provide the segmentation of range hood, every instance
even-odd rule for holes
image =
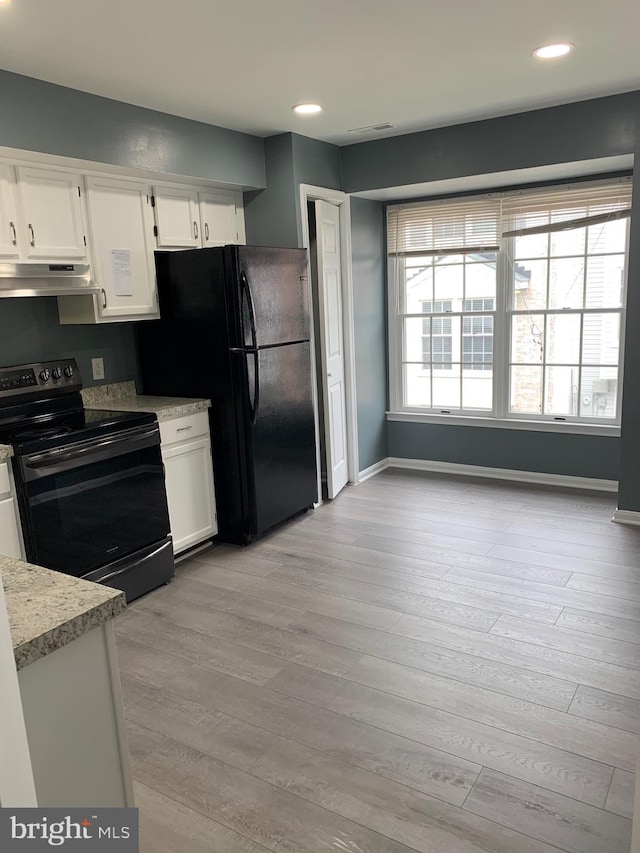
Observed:
[[[57,264],[0,263],[0,297],[57,296],[83,294],[96,294],[100,291],[98,285],[92,281],[88,264],[61,263]]]

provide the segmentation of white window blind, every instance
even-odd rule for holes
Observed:
[[[580,228],[631,216],[631,178],[608,182],[570,185],[537,191],[526,191],[505,195],[502,201],[502,217],[503,237],[521,236]]]
[[[495,252],[498,248],[500,233],[500,198],[484,198],[458,199],[389,206],[387,214],[388,254],[404,257],[430,255],[458,254],[472,252]]]
[[[394,205],[387,208],[387,241],[389,254],[404,257],[498,251],[501,238],[567,230],[631,216],[631,177],[594,183],[576,184],[537,190],[526,190],[484,196]]]

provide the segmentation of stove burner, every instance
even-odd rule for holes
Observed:
[[[14,441],[22,442],[37,439],[51,438],[56,436],[68,434],[73,431],[71,426],[58,426],[57,427],[41,428],[36,428],[20,432],[14,436]]]

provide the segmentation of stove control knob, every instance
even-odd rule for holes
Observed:
[[[50,370],[45,368],[40,372],[39,376],[42,381],[45,382],[49,380],[51,375]]]
[[[69,365],[67,365],[64,369],[64,374],[67,378],[71,378],[73,376],[74,372],[73,366]]]
[[[52,371],[52,376],[54,380],[59,380],[62,376],[62,369],[58,366],[59,367],[55,367]]]

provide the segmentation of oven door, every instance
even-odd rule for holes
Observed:
[[[28,561],[75,576],[82,576],[169,536],[169,522],[158,426],[154,424],[25,456],[19,460],[21,511]]]

